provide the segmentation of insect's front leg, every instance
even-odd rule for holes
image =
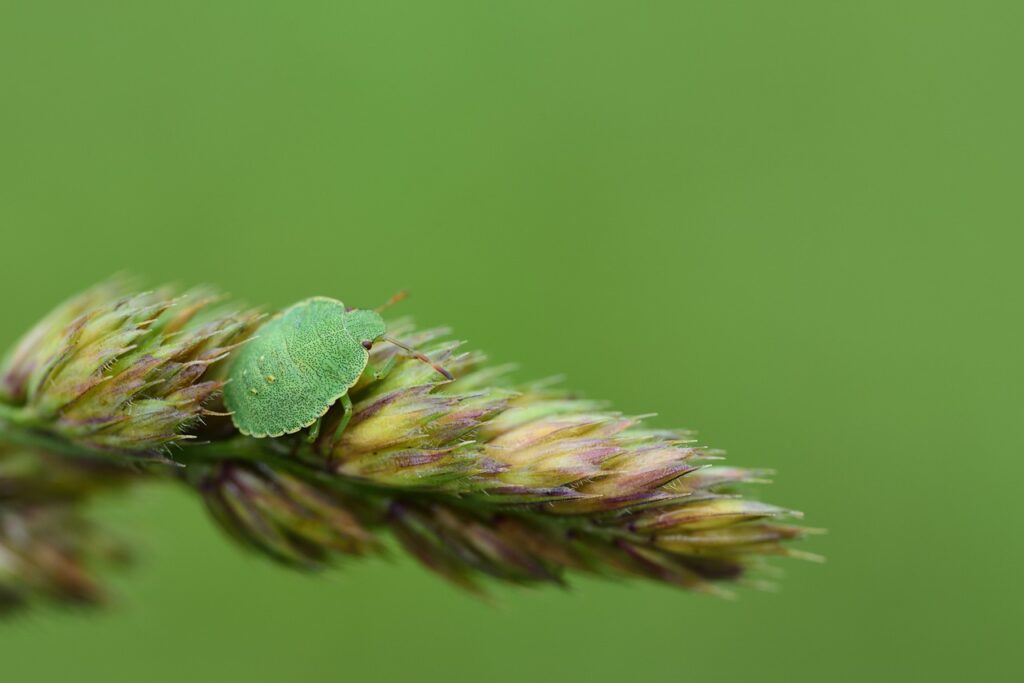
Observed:
[[[391,355],[381,366],[367,366],[366,371],[374,381],[378,381],[387,377],[392,371],[397,364],[398,358],[396,355]]]

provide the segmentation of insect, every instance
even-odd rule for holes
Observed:
[[[234,424],[242,434],[258,438],[277,437],[311,427],[308,439],[312,442],[318,438],[321,420],[335,403],[341,402],[344,412],[330,443],[337,442],[352,415],[352,403],[348,393],[367,368],[370,350],[375,343],[383,340],[400,347],[416,358],[431,365],[448,380],[453,378],[448,371],[432,363],[424,355],[386,335],[386,325],[377,310],[347,309],[341,301],[325,297],[315,297],[301,301],[275,316],[262,326],[256,336],[240,349],[230,369],[224,396]]]

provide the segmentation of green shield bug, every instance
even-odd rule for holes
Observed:
[[[235,427],[243,434],[257,438],[277,437],[311,427],[310,440],[316,439],[322,418],[335,403],[341,401],[345,411],[333,437],[337,439],[347,425],[352,405],[348,393],[366,369],[371,348],[376,341],[383,340],[399,346],[420,360],[429,363],[449,380],[451,374],[430,362],[425,356],[387,336],[384,321],[376,310],[347,309],[342,302],[326,297],[315,297],[297,303],[267,321],[252,340],[239,350],[229,372],[229,381],[224,389],[224,397]]]

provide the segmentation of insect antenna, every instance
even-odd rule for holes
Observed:
[[[413,348],[401,342],[394,338],[387,336],[383,336],[382,339],[402,349],[418,360],[429,365],[440,374],[449,380],[454,380],[454,376],[449,371],[437,364],[431,361],[427,356]]]
[[[401,290],[388,299],[388,300],[374,309],[375,312],[380,313],[404,300],[408,297],[408,292],[405,290]]]

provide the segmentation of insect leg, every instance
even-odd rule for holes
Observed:
[[[398,358],[396,356],[392,356],[380,366],[368,366],[366,370],[374,380],[380,380],[386,378],[391,372],[397,363]]]
[[[328,453],[332,451],[334,446],[340,438],[351,418],[353,410],[353,404],[347,393],[339,399],[343,409],[343,414],[337,427],[333,435],[328,449]]]
[[[318,439],[322,422],[322,418],[321,418],[316,420],[316,421],[310,428],[306,438],[308,443],[314,443]]]

